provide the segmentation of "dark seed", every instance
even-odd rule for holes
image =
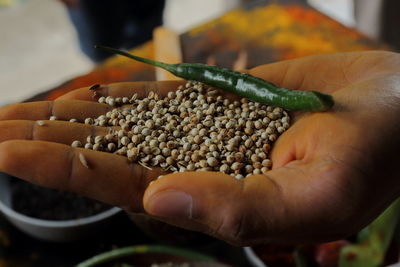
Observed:
[[[89,90],[96,90],[100,88],[102,86],[99,84],[96,84],[92,85],[90,88],[89,86]]]

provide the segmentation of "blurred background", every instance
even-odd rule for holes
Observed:
[[[54,87],[67,80],[90,71],[95,64],[91,59],[80,50],[76,29],[71,21],[67,7],[63,1],[55,0],[0,0],[0,90],[1,94],[0,105],[23,100],[35,94]],[[240,4],[240,0],[166,0],[163,15],[163,22],[165,26],[179,33],[183,32],[194,26],[218,16]],[[349,27],[356,27],[353,9],[353,0],[307,0],[311,5]],[[376,30],[369,26],[358,28],[371,37],[376,37]],[[366,2],[377,3],[378,1],[362,0]],[[104,21],[107,26],[107,18],[105,17]],[[373,16],[369,15],[369,21]],[[70,0],[65,2],[75,2]]]

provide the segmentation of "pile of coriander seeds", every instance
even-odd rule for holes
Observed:
[[[288,113],[281,108],[268,106],[243,98],[238,101],[229,100],[220,95],[218,90],[193,81],[188,81],[184,86],[180,86],[176,91],[171,91],[163,98],[151,91],[145,99],[139,99],[136,94],[131,97],[100,97],[97,101],[113,106],[114,109],[96,118],[85,118],[85,124],[110,128],[106,136],[88,136],[86,142],[74,141],[71,146],[118,154],[127,157],[129,161],[138,163],[147,168],[158,166],[169,172],[202,171],[217,171],[225,173],[239,179],[255,174],[266,173],[272,166],[269,154],[272,145],[279,135],[289,128],[290,119]]]

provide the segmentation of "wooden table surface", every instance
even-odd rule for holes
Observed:
[[[238,9],[233,10],[218,18],[195,28],[185,33],[180,36],[184,62],[208,63],[233,69],[240,60],[242,67],[250,68],[262,64],[316,54],[349,51],[355,51],[377,49],[388,49],[388,47],[366,37],[354,30],[346,27],[297,0],[253,1]],[[8,262],[5,266],[12,266],[11,261],[17,264],[13,266],[70,266],[97,253],[105,251],[115,246],[123,246],[146,242],[151,243],[157,242],[143,234],[122,215],[109,232],[103,233],[95,239],[79,243],[63,244],[51,244],[35,240],[21,233],[9,225],[4,219],[0,218],[0,229],[10,238],[10,243],[7,247],[2,249],[0,243],[0,259],[3,254]],[[155,80],[155,72],[153,67],[120,57],[113,57],[97,67],[89,73],[66,82],[56,88],[36,96],[29,100],[53,99],[71,90],[97,83],[108,83],[126,81]],[[237,266],[246,266],[246,262],[240,249],[231,247],[220,242],[216,247],[201,250],[218,256]],[[153,58],[153,43],[150,41],[131,51],[139,56]]]

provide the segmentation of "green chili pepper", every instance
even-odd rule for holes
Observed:
[[[193,80],[234,93],[257,102],[269,105],[278,106],[288,110],[325,111],[331,108],[334,105],[333,96],[316,91],[304,91],[292,90],[284,88],[280,88],[269,82],[259,78],[243,73],[232,71],[224,68],[202,64],[191,64],[187,63],[175,64],[169,64],[136,56],[120,50],[103,46],[95,46],[95,47],[122,55],[144,63],[153,65],[164,69],[179,77],[189,80]]]

